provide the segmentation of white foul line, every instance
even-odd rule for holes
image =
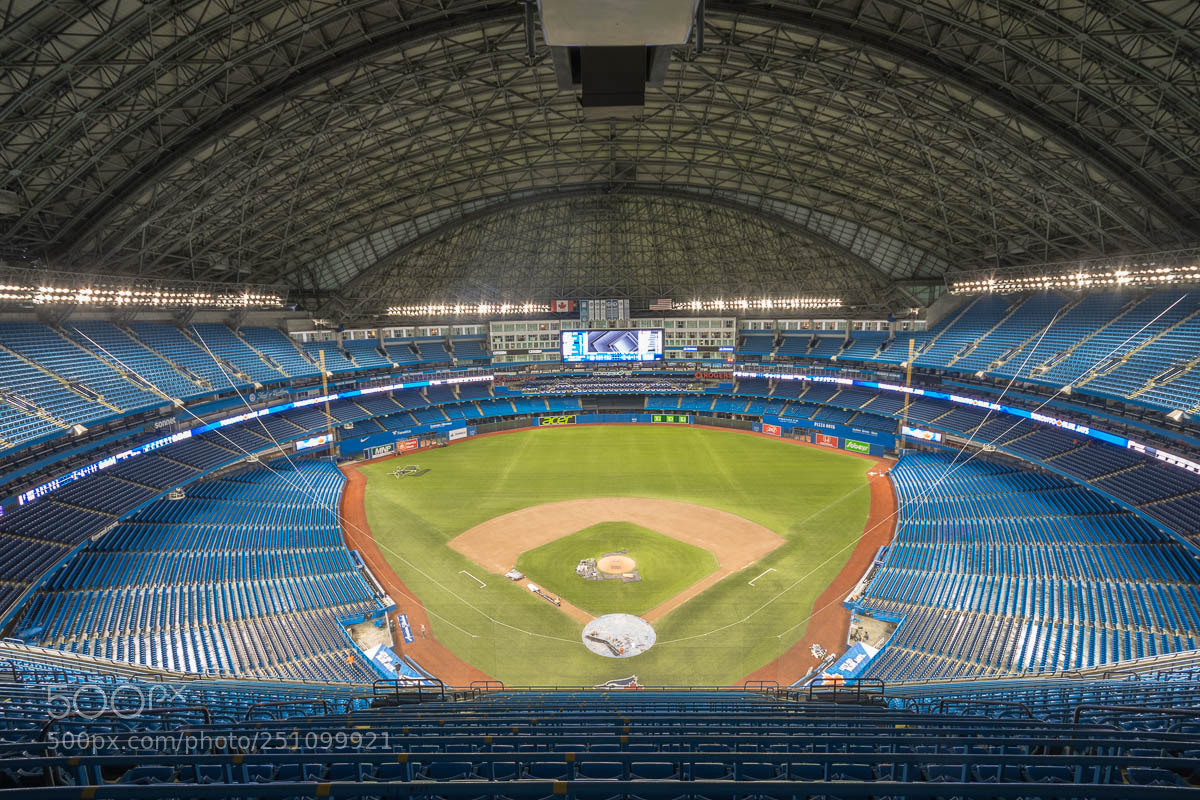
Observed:
[[[480,580],[475,576],[469,572],[465,570],[460,570],[459,573],[464,574],[476,581],[479,585],[479,588],[484,588],[487,584]]]
[[[776,571],[775,568],[768,568],[753,579],[747,582],[750,586],[754,586],[756,581],[768,573],[774,571]]]

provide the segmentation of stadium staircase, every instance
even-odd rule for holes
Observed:
[[[758,683],[731,690],[614,688],[508,690],[492,681],[461,689],[394,685],[322,686],[256,681],[151,681],[143,677],[123,678],[42,665],[27,655],[0,663],[0,689],[8,699],[0,766],[5,798],[318,798],[568,798],[576,800],[706,798],[1026,798],[1193,798],[1200,795],[1200,722],[1194,673],[1158,673],[1152,680],[953,683],[891,687],[874,680],[796,690]]]
[[[1099,325],[1089,329],[1080,336],[1071,341],[1066,347],[1056,352],[1050,357],[1029,366],[1027,376],[1031,378],[1039,377],[1069,361],[1078,349],[1083,347],[1092,339],[1107,329],[1117,324],[1126,316],[1132,313],[1140,303],[1140,298],[1128,302],[1115,314],[1111,318],[1104,321]]]
[[[183,672],[363,680],[377,674],[353,648],[340,623],[344,618],[359,621],[383,608],[342,544],[336,509],[344,478],[332,463],[302,460],[271,465],[195,486],[184,500],[159,499],[75,555],[68,565],[52,574],[28,603],[15,626],[19,636],[46,646],[137,664],[161,665]],[[224,462],[236,454],[218,445],[197,441],[174,462],[187,471],[199,464]],[[153,497],[157,488],[129,482]]]
[[[916,453],[904,455],[890,473],[900,507],[896,534],[883,563],[857,603],[861,610],[902,622],[865,674],[888,681],[1015,675],[1034,670],[1084,669],[1115,661],[1195,650],[1200,642],[1200,567],[1185,546],[1085,489],[1051,476],[978,461],[957,463],[947,454]],[[1102,472],[1101,482],[1143,467],[1137,464]]]
[[[905,362],[908,358],[908,341],[914,341],[913,353],[914,361],[923,354],[938,341],[943,334],[952,328],[983,300],[983,296],[977,296],[965,302],[948,318],[940,321],[930,330],[923,332],[911,332],[897,335],[884,342],[876,354],[876,359],[896,364]]]
[[[955,353],[946,363],[946,367],[952,367],[961,360],[974,353],[981,343],[1007,323],[1028,304],[1032,297],[1028,297],[1017,301],[1008,306],[1001,317],[981,334],[975,333],[972,339]]]
[[[1108,376],[1128,364],[1132,358],[1145,349],[1151,348],[1178,329],[1186,327],[1188,323],[1200,316],[1200,309],[1197,309],[1150,337],[1140,342],[1132,348],[1117,355],[1099,367],[1088,371],[1077,381],[1072,386],[1077,387],[1082,387],[1094,379]]]
[[[1058,301],[1051,304],[1037,301],[1037,294],[1022,306],[1023,312],[1003,330],[995,331],[993,338],[1003,339],[1005,349],[982,366],[985,371],[996,371],[1028,350],[1040,346],[1040,342],[1059,320],[1066,318],[1082,301],[1082,296],[1068,299],[1056,294],[1047,293],[1049,297],[1053,297]]]
[[[249,385],[255,383],[257,379],[240,364],[231,359],[229,352],[221,352],[220,346],[228,343],[219,339],[211,339],[216,330],[225,326],[207,326],[203,334],[194,326],[178,328],[182,335],[194,345],[204,352],[219,369],[238,379],[239,382]],[[232,382],[227,379],[226,384]]]
[[[53,381],[58,383],[66,391],[81,398],[90,403],[95,403],[115,413],[120,413],[122,409],[104,399],[97,391],[87,391],[77,382],[64,377],[43,366],[39,362],[25,356],[19,352],[1,344],[0,351],[24,364],[27,368],[43,374]],[[5,371],[14,381],[20,378],[10,370]]]

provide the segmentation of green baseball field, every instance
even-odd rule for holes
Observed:
[[[562,426],[473,439],[406,458],[427,472],[415,477],[392,478],[400,459],[367,464],[366,513],[374,538],[395,572],[428,610],[433,635],[460,658],[508,685],[591,685],[635,673],[643,684],[728,685],[773,660],[801,637],[815,600],[847,562],[867,520],[870,496],[866,475],[871,462],[836,451],[805,447],[730,431],[664,426]],[[648,614],[658,638],[647,653],[616,660],[591,653],[580,640],[586,618],[609,613]],[[641,581],[587,580],[575,573],[580,561],[622,551],[635,565]],[[742,566],[737,549],[744,530],[757,530],[762,556]],[[565,603],[559,608],[528,589],[530,581]],[[472,559],[458,550],[468,538],[481,553]],[[502,573],[514,567],[526,574],[522,581],[507,580]]]

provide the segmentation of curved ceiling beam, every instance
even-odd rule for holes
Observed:
[[[710,2],[709,15],[748,19],[760,24],[782,24],[848,44],[872,50],[916,68],[1026,122],[1033,129],[1062,144],[1076,156],[1092,164],[1117,183],[1128,189],[1144,207],[1181,230],[1199,236],[1194,221],[1167,200],[1174,192],[1169,187],[1138,174],[1099,139],[1049,111],[936,58],[920,47],[859,27],[847,27],[809,13],[776,5]],[[357,42],[269,87],[256,96],[226,111],[214,122],[190,133],[182,142],[161,149],[156,160],[132,171],[129,178],[95,198],[83,211],[79,222],[60,232],[56,241],[72,243],[55,248],[61,253],[91,238],[116,212],[215,139],[289,94],[317,83],[355,63],[449,31],[502,20],[519,23],[519,9],[507,4],[479,9],[389,34],[369,43]]]
[[[365,267],[339,290],[344,299],[348,299],[364,282],[369,282],[374,273],[424,244],[484,218],[521,208],[559,201],[608,195],[641,196],[681,200],[696,204],[725,208],[763,220],[838,254],[866,274],[878,279],[877,289],[893,288],[893,278],[887,271],[831,238],[776,213],[730,199],[678,190],[631,185],[613,193],[599,188],[580,188],[564,190],[549,190],[529,195],[516,200],[498,202],[456,217],[385,252]],[[895,288],[909,305],[921,305],[915,296],[906,289]]]
[[[369,42],[352,42],[329,57],[296,72],[284,80],[271,85],[254,97],[228,110],[211,123],[192,131],[183,141],[160,150],[161,155],[151,163],[134,170],[126,180],[94,199],[85,210],[80,222],[57,235],[60,252],[71,250],[75,243],[86,241],[119,209],[145,192],[158,180],[182,164],[214,140],[230,132],[246,121],[291,94],[306,89],[357,63],[464,27],[521,17],[510,3],[426,23],[414,28],[389,34]]]
[[[330,251],[296,265],[295,272],[304,274],[313,288],[329,291],[348,285],[365,267],[355,268],[354,263],[373,265],[411,241],[468,215],[485,216],[482,212],[497,213],[535,195],[547,198],[555,194],[609,191],[650,196],[691,198],[700,203],[708,202],[770,219],[782,220],[816,241],[827,243],[831,250],[847,252],[892,282],[901,279],[940,282],[952,264],[940,254],[901,240],[864,223],[847,219],[828,212],[741,190],[720,190],[684,185],[634,183],[603,187],[572,185],[507,194],[497,194],[456,205],[438,207],[431,211],[364,234]]]
[[[1107,145],[1065,119],[1056,118],[1049,108],[1035,106],[999,88],[993,83],[973,77],[965,71],[972,65],[961,63],[962,70],[953,70],[950,65],[930,55],[928,51],[905,43],[897,37],[872,32],[861,26],[845,26],[795,9],[761,3],[746,4],[717,0],[706,3],[706,13],[748,17],[757,21],[780,22],[839,41],[882,52],[970,92],[982,100],[1026,120],[1030,126],[1065,145],[1077,156],[1092,163],[1133,192],[1144,204],[1180,229],[1200,235],[1194,223],[1161,199],[1165,195],[1172,195],[1175,191],[1159,182],[1149,182],[1109,152]]]

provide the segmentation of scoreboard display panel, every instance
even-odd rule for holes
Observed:
[[[562,360],[569,363],[589,362],[659,361],[663,359],[663,329],[609,330],[567,330],[561,332],[561,350]]]

